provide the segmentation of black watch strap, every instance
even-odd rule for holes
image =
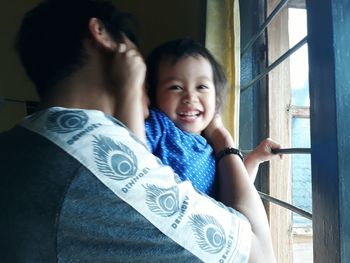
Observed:
[[[218,163],[223,157],[227,155],[232,154],[238,155],[241,159],[243,162],[243,155],[240,150],[232,147],[228,147],[224,149],[219,152],[216,157],[216,163]]]

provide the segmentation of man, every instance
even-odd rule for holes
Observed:
[[[239,157],[228,153],[220,162],[218,168],[224,187],[232,187],[233,196],[223,196],[222,201],[238,211],[226,207],[195,191],[189,182],[180,182],[169,167],[163,166],[143,145],[144,127],[143,88],[145,76],[145,65],[135,45],[136,40],[127,14],[117,11],[110,3],[93,0],[51,0],[43,2],[26,14],[22,23],[17,42],[17,49],[28,75],[35,84],[44,109],[24,120],[10,131],[0,135],[0,157],[2,169],[1,196],[1,262],[241,262],[274,262],[266,216],[260,200]],[[206,131],[208,139],[216,151],[233,146],[232,139],[219,122]]]

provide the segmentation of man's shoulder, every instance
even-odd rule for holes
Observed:
[[[0,133],[0,146],[1,144],[0,154],[8,155],[8,151],[12,149],[15,150],[15,148],[22,146],[24,146],[28,144],[34,144],[35,138],[36,137],[34,133],[17,125],[18,126],[15,126],[11,129]]]
[[[11,252],[15,246],[17,254],[34,262],[49,262],[56,261],[57,217],[60,213],[62,203],[66,198],[66,190],[77,175],[87,172],[74,158],[72,158],[53,143],[45,138],[20,126],[16,126],[11,130],[0,134],[0,142],[1,144],[0,155],[2,170],[1,176],[0,191],[2,196],[12,202],[3,202],[1,206],[1,210],[5,214],[0,218],[5,228],[1,230],[5,240],[22,240],[21,245],[9,242],[6,245],[9,258],[15,257]],[[21,229],[21,231],[11,231],[14,229]],[[38,222],[40,222],[40,230],[38,227]],[[33,240],[39,240],[34,243]]]

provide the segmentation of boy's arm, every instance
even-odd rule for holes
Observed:
[[[136,48],[129,48],[123,43],[118,43],[118,47],[115,56],[113,68],[111,70],[111,74],[115,74],[116,93],[119,98],[124,98],[116,106],[115,113],[115,117],[126,125],[142,142],[146,142],[144,120],[148,113],[147,104],[147,98],[145,90],[145,81],[146,67],[142,56]]]
[[[253,231],[253,236],[249,262],[257,262],[262,263],[261,259],[264,258],[264,262],[272,263],[276,262],[273,250],[269,226],[265,210],[261,200],[239,156],[234,154],[230,154],[223,157],[217,164],[217,172],[219,179],[219,192],[220,200],[225,204],[235,209],[245,215],[250,223]],[[214,149],[215,154],[228,147],[235,147],[232,137],[223,125],[220,118],[215,118],[203,134]]]
[[[268,161],[278,156],[282,159],[282,155],[277,155],[272,153],[272,149],[277,149],[281,148],[280,144],[276,143],[276,142],[269,138],[263,140],[255,149],[245,156],[244,160],[244,164],[251,179],[254,183],[259,167],[259,165],[264,162]]]

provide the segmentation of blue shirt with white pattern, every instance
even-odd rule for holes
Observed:
[[[200,135],[187,132],[180,129],[162,112],[156,109],[152,109],[148,118],[145,123],[147,140],[148,146],[153,154],[160,158],[163,163],[172,167],[182,180],[190,180],[195,188],[200,191],[209,195],[214,195],[215,169],[215,159],[213,149],[207,142],[205,138]]]

